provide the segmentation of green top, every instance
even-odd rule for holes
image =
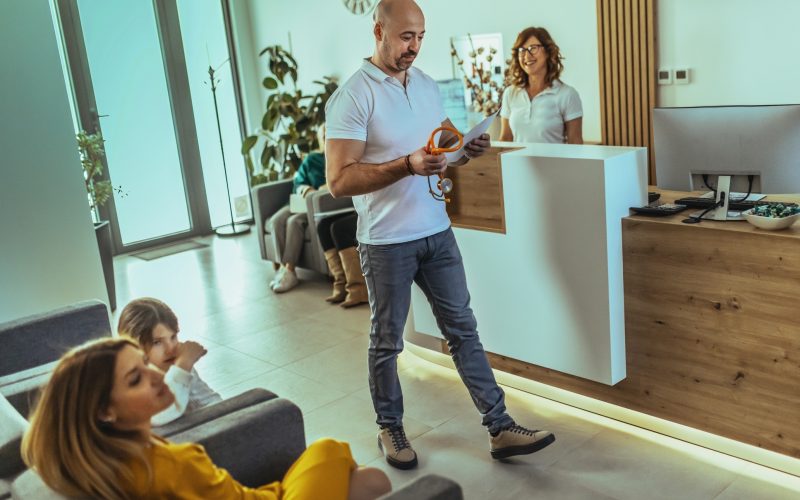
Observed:
[[[325,157],[323,153],[313,152],[307,155],[296,172],[294,177],[293,188],[293,192],[299,194],[299,190],[301,186],[310,186],[317,189],[326,183],[325,170]]]

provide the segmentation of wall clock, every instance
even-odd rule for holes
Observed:
[[[344,5],[348,10],[354,14],[358,15],[362,15],[371,12],[378,0],[342,0]]]

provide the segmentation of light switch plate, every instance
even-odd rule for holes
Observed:
[[[674,72],[675,76],[674,81],[675,79],[675,84],[688,84],[690,81],[690,70],[687,68],[682,68],[680,69],[675,69]]]
[[[659,69],[657,75],[658,85],[668,85],[672,84],[672,69]]]

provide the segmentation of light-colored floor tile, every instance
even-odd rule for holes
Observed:
[[[509,490],[499,491],[490,498],[514,500],[526,499],[537,500],[613,500],[615,498],[590,489],[578,483],[572,474],[556,471],[550,469],[534,468],[529,476],[523,479],[517,487]]]
[[[227,346],[231,348],[279,366],[283,366],[323,351],[345,341],[365,335],[355,331],[322,322],[313,317],[306,317],[286,322],[266,329],[246,335]]]
[[[247,380],[276,369],[275,365],[256,359],[224,346],[218,346],[208,350],[207,354],[200,359],[196,365],[198,372],[206,383],[214,390],[219,391]]]
[[[316,354],[304,358],[296,362],[286,365],[284,368],[338,390],[351,393],[368,386],[367,352],[368,342],[367,338],[356,337]]]
[[[421,475],[432,473],[447,477],[459,483],[463,490],[467,500],[480,500],[499,497],[506,492],[512,491],[521,486],[523,482],[537,466],[531,462],[515,461],[502,462],[491,459],[487,445],[479,446],[468,440],[432,431],[410,441],[418,454],[419,464],[418,468],[411,471],[400,471],[388,465],[382,458],[373,461],[368,464],[377,467],[387,472],[394,485],[402,485]]]
[[[671,500],[676,498],[706,500],[713,498],[727,487],[737,476],[732,472],[694,459],[681,452],[668,449],[628,434],[612,430],[604,430],[552,464],[552,469],[574,478],[575,482],[606,495],[622,499],[638,499],[642,498]]]
[[[754,479],[739,477],[719,495],[713,500],[796,500],[800,498],[800,491],[787,489],[777,485]]]
[[[281,397],[292,401],[306,414],[327,404],[347,396],[344,392],[338,391],[290,371],[279,368],[265,373],[235,385],[225,388],[220,394],[225,398],[231,397],[254,388],[263,388],[271,391]]]
[[[372,405],[354,396],[350,395],[309,412],[304,415],[307,439],[309,443],[324,437],[332,437],[349,443],[355,459],[360,464],[365,464],[381,456],[377,443],[378,426],[375,422],[376,418]],[[404,427],[408,438],[412,440],[432,428],[408,417],[404,422]]]
[[[466,388],[458,377],[453,371],[431,364],[410,363],[404,368],[398,360],[398,368],[403,397],[405,416],[413,418],[432,427],[438,426],[458,415],[464,414],[477,415],[477,411]],[[355,394],[366,400],[372,400],[369,391],[360,391]]]

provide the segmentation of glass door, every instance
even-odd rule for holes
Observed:
[[[140,0],[60,0],[59,7],[81,125],[88,132],[101,132],[105,140],[107,175],[117,189],[112,202],[100,213],[111,220],[118,253],[211,231],[190,97],[184,90],[188,87],[179,36],[177,41],[169,34],[178,32],[178,15],[171,2],[148,2]]]

